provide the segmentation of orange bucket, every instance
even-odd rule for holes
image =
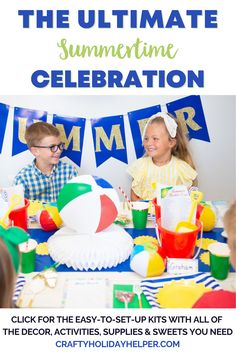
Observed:
[[[168,258],[193,258],[197,239],[198,233],[202,231],[202,225],[200,221],[196,220],[197,229],[189,232],[182,233],[178,233],[166,229],[161,226],[161,220],[160,217],[157,221],[157,225],[160,239],[162,248],[163,248]]]
[[[9,215],[9,219],[11,226],[16,226],[21,228],[25,230],[26,232],[28,229],[28,216],[27,209],[30,203],[29,200],[25,199],[24,200],[25,205],[22,207],[12,210]]]

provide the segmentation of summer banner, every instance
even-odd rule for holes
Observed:
[[[0,154],[2,151],[2,147],[5,133],[7,121],[7,119],[9,111],[9,106],[4,104],[0,103]]]
[[[136,157],[139,158],[144,155],[144,149],[142,143],[142,134],[147,121],[152,115],[161,111],[161,107],[160,105],[156,105],[156,106],[149,107],[142,109],[130,112],[128,112],[128,114],[130,125],[133,141],[136,154]]]
[[[121,115],[116,115],[94,119],[91,119],[92,136],[93,140],[95,158],[97,168],[111,157],[127,163],[126,134],[124,123],[127,116],[131,131],[136,157],[140,158],[144,152],[142,142],[142,136],[146,122],[153,115],[161,111],[167,111],[171,113],[181,121],[186,133],[190,139],[196,139],[210,142],[205,116],[200,97],[192,95],[172,102],[166,103],[165,107],[160,104],[128,112]],[[57,126],[61,134],[62,140],[65,144],[65,149],[62,154],[70,159],[80,167],[82,157],[85,132],[86,118],[67,116],[61,116],[53,114],[52,123]],[[14,109],[12,156],[16,155],[27,150],[26,142],[24,137],[26,128],[34,122],[38,120],[47,121],[47,112],[16,107]],[[0,148],[2,148],[9,106],[0,103],[0,111],[1,117]]]
[[[184,98],[177,100],[173,102],[167,103],[167,110],[178,118],[182,123],[186,133],[188,132],[188,136],[191,141],[191,138],[205,141],[210,142],[210,140],[207,127],[203,109],[200,96],[189,96]]]
[[[13,132],[12,154],[12,156],[14,156],[28,149],[25,139],[25,132],[26,128],[36,121],[40,120],[42,121],[46,121],[47,117],[47,112],[43,111],[27,109],[23,108],[15,107],[14,111]]]
[[[94,148],[96,160],[96,166],[99,166],[111,157],[119,160],[127,164],[127,154],[125,134],[124,125],[124,115],[116,115],[118,116],[107,117],[95,119],[91,119],[92,132]]]
[[[80,166],[83,146],[85,128],[86,120],[85,118],[75,117],[65,117],[59,116],[55,114],[53,117],[53,124],[59,129],[61,136],[62,141],[65,143],[65,148],[61,156],[62,157],[66,156],[79,166]]]

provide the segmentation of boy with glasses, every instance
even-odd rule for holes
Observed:
[[[58,129],[51,124],[43,122],[35,122],[26,129],[25,137],[29,150],[35,157],[32,163],[23,168],[16,176],[14,179],[14,185],[22,184],[24,187],[25,198],[32,200],[36,200],[48,203],[57,201],[58,195],[61,189],[69,180],[78,175],[77,170],[72,166],[59,160],[65,145],[61,140],[60,133]]]

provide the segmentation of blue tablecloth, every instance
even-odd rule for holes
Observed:
[[[36,254],[36,271],[40,271],[46,268],[51,266],[54,262],[50,256],[46,255],[40,255]],[[30,229],[29,232],[31,237],[39,243],[46,242],[48,239],[54,232],[46,232],[42,230],[38,229]],[[208,238],[213,239],[220,242],[226,242],[226,239],[220,233],[224,230],[221,228],[216,228],[212,231],[203,233],[203,238]],[[127,228],[126,231],[134,238],[141,235],[148,235],[156,237],[155,230],[154,228],[149,228],[142,230],[138,230],[131,228]],[[131,271],[129,263],[131,263],[129,259],[115,267],[109,268],[111,269],[107,269],[101,270],[107,272],[129,272]],[[202,262],[200,258],[201,253],[206,251],[201,249],[199,256],[199,272],[209,272],[209,266]],[[60,265],[56,271],[69,272],[75,271],[73,268],[69,268],[65,265]],[[92,269],[88,271],[93,272]],[[230,270],[233,271],[233,269]]]

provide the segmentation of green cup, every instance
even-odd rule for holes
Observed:
[[[20,271],[23,273],[29,273],[34,272],[35,268],[35,264],[36,252],[37,243],[35,240],[31,239],[28,241],[19,245],[20,255],[20,266],[21,264]]]
[[[148,213],[149,203],[141,201],[139,202],[132,202],[132,215],[133,225],[135,229],[142,229],[146,228],[147,220]]]
[[[211,274],[215,279],[222,280],[226,279],[228,276],[229,271],[230,267],[230,251],[228,245],[224,243],[216,242],[209,245],[208,248],[210,255],[210,266]]]

